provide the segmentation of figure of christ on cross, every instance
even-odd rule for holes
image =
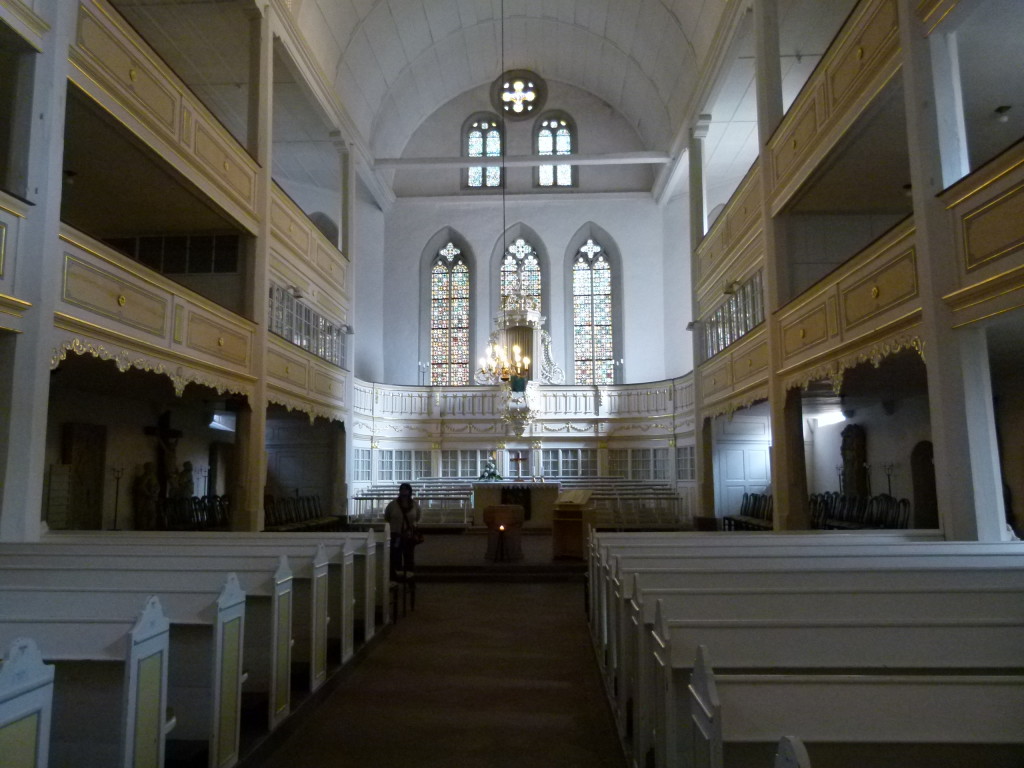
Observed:
[[[171,479],[177,475],[176,449],[177,443],[184,433],[170,427],[170,411],[166,411],[159,416],[156,426],[144,428],[144,434],[157,437],[157,456],[156,469],[160,488],[159,495],[160,500],[168,498]]]

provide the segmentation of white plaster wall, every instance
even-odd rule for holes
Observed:
[[[567,112],[577,123],[576,152],[586,155],[645,150],[644,146],[632,126],[608,104],[585,91],[560,82],[548,81],[548,98],[541,114],[556,109]],[[465,120],[477,112],[493,112],[489,97],[489,84],[467,91],[443,105],[418,128],[406,146],[403,158],[430,157],[456,158],[463,155],[462,134]],[[582,191],[633,191],[650,190],[657,165],[589,165],[578,168],[578,189]],[[463,170],[459,168],[430,168],[426,169],[404,169],[395,173],[394,190],[399,197],[429,194],[455,194],[461,192]],[[533,155],[533,132],[536,117],[518,121],[507,121],[505,125],[506,156]],[[535,192],[532,167],[507,169],[507,190],[515,192]]]
[[[520,221],[537,233],[550,258],[549,293],[543,300],[557,363],[567,370],[568,340],[565,297],[567,290],[564,259],[573,235],[590,221],[598,225],[614,239],[622,259],[622,350],[624,383],[659,380],[666,377],[662,212],[648,194],[588,196],[572,195],[519,196],[508,200],[506,222],[510,226]],[[398,200],[387,216],[384,263],[387,287],[383,311],[384,381],[397,384],[417,384],[417,361],[426,359],[426,329],[421,326],[421,280],[425,275],[421,260],[426,243],[443,227],[452,227],[468,242],[474,273],[471,350],[474,359],[483,352],[496,310],[490,303],[490,284],[498,278],[490,272],[491,254],[502,235],[502,214],[500,198],[474,196],[464,199],[434,199]],[[361,283],[357,290],[357,308],[367,303]],[[357,310],[357,334],[366,321]],[[357,370],[357,376],[366,380],[377,380]]]
[[[691,282],[688,196],[680,195],[669,200],[663,208],[663,277],[665,378],[674,378],[693,370],[693,333],[686,330],[686,326],[692,319]]]
[[[870,478],[872,495],[889,492],[883,464],[895,464],[892,479],[892,495],[897,498],[909,498],[913,504],[913,488],[910,463],[910,452],[918,442],[931,439],[928,401],[926,396],[895,400],[895,411],[890,415],[885,413],[880,403],[868,406],[858,406],[854,416],[846,421],[823,427],[809,426],[813,447],[806,452],[813,460],[813,466],[808,466],[808,493],[839,491],[839,479],[835,467],[841,463],[841,432],[848,424],[857,424],[865,428],[866,436],[867,461],[871,466]]]
[[[354,336],[352,342],[354,348],[353,373],[362,380],[371,382],[384,381],[384,313],[389,310],[384,305],[384,219],[384,214],[373,200],[361,180],[357,185],[357,193],[355,202],[354,253],[350,255],[353,275],[352,296]],[[388,296],[403,295],[395,294],[393,285],[388,286]]]

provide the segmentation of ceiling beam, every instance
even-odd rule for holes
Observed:
[[[481,157],[429,158],[379,158],[375,160],[373,166],[375,170],[398,168],[481,167],[501,166],[510,167],[548,165],[627,165],[664,164],[671,161],[669,153],[653,151],[639,151],[603,154],[543,155],[529,155],[485,158]]]

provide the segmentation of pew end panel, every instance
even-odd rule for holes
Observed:
[[[53,665],[45,664],[36,642],[28,638],[18,638],[11,643],[0,666],[0,755],[13,766],[47,766],[49,758],[50,736],[55,669]]]

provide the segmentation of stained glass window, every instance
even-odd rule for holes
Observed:
[[[590,238],[576,256],[573,265],[573,333],[575,384],[613,384],[615,376],[612,316],[612,270],[599,245]]]
[[[470,275],[468,266],[461,257],[461,251],[450,242],[438,252],[431,269],[430,366],[432,385],[468,385],[470,368],[469,344],[470,290]]]
[[[537,135],[537,154],[542,155],[569,155],[573,153],[573,131],[571,123],[564,117],[553,117],[542,120]],[[573,166],[566,164],[561,165],[542,165],[538,167],[538,185],[543,186],[551,186],[566,187],[574,185]]]
[[[487,118],[482,118],[473,121],[469,127],[466,137],[466,154],[470,157],[485,157],[490,158],[502,156],[502,138],[499,126],[495,120]],[[498,187],[501,183],[501,166],[472,166],[468,168],[467,183],[468,187]]]
[[[500,290],[501,306],[506,309],[530,309],[541,310],[542,277],[537,255],[531,245],[520,237],[506,249],[500,272]]]

